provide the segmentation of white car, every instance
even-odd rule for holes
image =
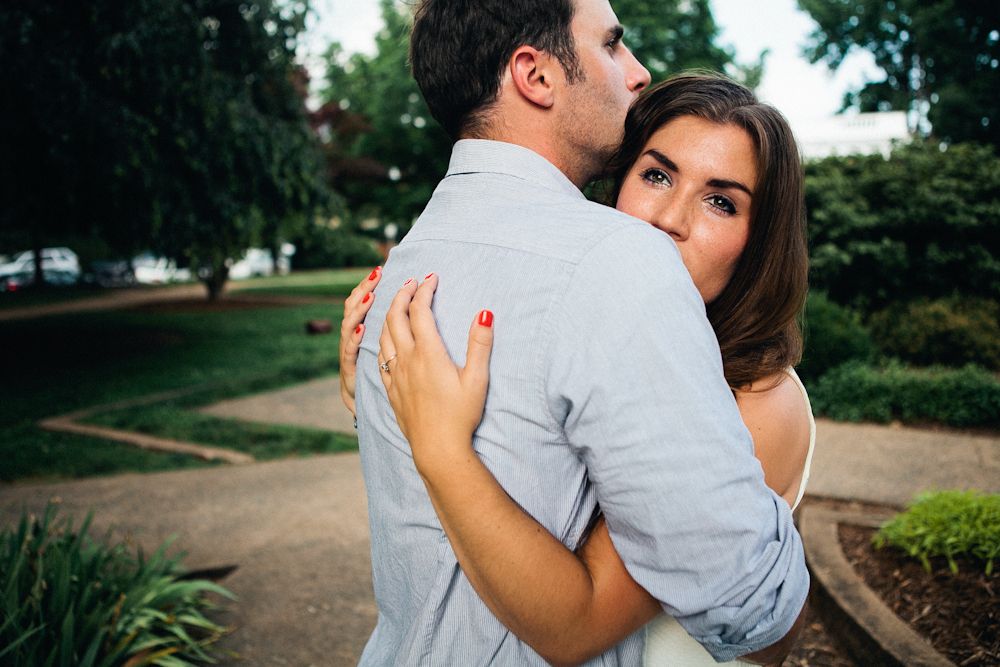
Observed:
[[[248,249],[240,260],[233,262],[229,268],[229,279],[238,280],[261,276],[270,276],[277,272],[282,275],[287,274],[290,269],[290,257],[295,253],[295,246],[285,242],[281,248],[277,263],[272,257],[271,251],[267,249],[255,248]]]
[[[133,258],[133,267],[135,282],[142,284],[164,284],[174,282],[182,282],[191,280],[191,273],[189,269],[177,268],[175,261],[163,257],[155,256],[151,253],[144,253]]]
[[[41,253],[41,262],[43,275],[46,282],[55,285],[71,285],[77,283],[81,273],[80,264],[77,256],[70,248],[60,247],[54,248],[42,248]],[[23,251],[16,254],[11,261],[0,265],[0,289],[6,287],[8,281],[16,281],[20,285],[30,284],[34,279],[35,264],[33,251]]]

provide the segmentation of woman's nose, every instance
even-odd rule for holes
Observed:
[[[689,233],[690,224],[685,213],[679,207],[665,206],[657,212],[655,218],[651,221],[654,226],[670,235],[676,242],[682,241],[686,239]]]

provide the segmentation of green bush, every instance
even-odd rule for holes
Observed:
[[[1000,258],[996,241],[1000,234],[1000,157],[993,146],[916,142],[896,147],[888,159],[880,155],[836,157],[806,163],[806,202],[809,213],[810,283],[825,292],[835,301],[855,308],[867,315],[896,303],[922,298],[944,298],[954,293],[994,300],[1000,299]]]
[[[125,664],[173,667],[215,662],[208,648],[223,635],[224,628],[208,620],[202,612],[212,607],[204,595],[209,592],[232,598],[231,592],[205,580],[184,580],[178,557],[166,557],[167,543],[147,559],[140,552],[133,556],[126,544],[108,545],[91,540],[88,535],[90,516],[76,532],[70,520],[55,520],[56,511],[50,504],[40,521],[23,515],[17,528],[0,534],[0,664],[13,666],[68,665],[83,667],[107,667]]]
[[[994,561],[1000,554],[1000,494],[984,494],[974,491],[952,491],[924,492],[906,510],[886,523],[872,539],[876,548],[895,547],[920,560],[926,570],[931,571],[930,557],[945,557],[953,574],[959,572],[955,557],[964,556],[984,562],[986,575],[992,574]]]
[[[859,362],[850,362],[827,373],[810,386],[810,396],[815,413],[842,421],[863,421],[886,422],[897,419],[907,423],[934,422],[957,427],[994,427],[1000,424],[1000,381],[988,371],[971,365],[958,369],[935,367],[920,369],[908,368],[896,361],[883,368],[875,368]]]
[[[855,312],[833,302],[824,293],[810,293],[807,300],[804,317],[805,342],[803,358],[797,370],[804,379],[817,379],[828,370],[851,360],[871,361],[875,354],[875,346],[870,335]]]
[[[296,243],[297,248],[293,263],[295,269],[322,269],[346,267],[362,267],[373,266],[383,263],[384,258],[372,240],[364,236],[341,229],[333,229],[317,226]]]
[[[954,366],[973,363],[995,370],[1000,369],[1000,304],[991,300],[971,298],[953,297],[939,300],[918,300],[910,303],[894,305],[873,315],[868,322],[874,340],[884,354],[920,365],[940,364]]]

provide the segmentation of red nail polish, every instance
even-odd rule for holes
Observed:
[[[425,276],[425,281],[434,275],[433,271],[432,273],[430,273]]]
[[[479,315],[478,324],[485,327],[492,327],[493,321],[493,313],[488,310],[482,310]]]
[[[403,286],[406,286],[412,283],[413,281],[413,279],[411,278],[406,281]]]
[[[369,291],[364,297],[362,301],[363,304],[366,304],[371,298],[372,295]]]
[[[375,280],[378,276],[379,271],[381,267],[376,267],[376,268],[372,270],[372,271],[368,277],[368,280],[371,281]]]
[[[360,334],[362,330],[362,325],[360,324],[356,327],[355,332],[355,334]]]

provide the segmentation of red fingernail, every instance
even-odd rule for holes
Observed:
[[[355,332],[355,334],[360,334],[362,330],[362,325],[360,324],[356,327]]]
[[[368,280],[371,281],[375,280],[378,276],[381,267],[375,267],[372,271],[368,277]]]
[[[433,271],[432,273],[430,273],[425,276],[425,281],[434,275]]]
[[[372,295],[369,291],[364,297],[362,302],[363,304],[368,303],[368,302],[371,298]]]
[[[493,313],[488,310],[482,310],[479,315],[478,324],[485,327],[492,327],[493,321]]]
[[[411,279],[408,279],[404,284],[404,286],[406,286],[412,283],[413,281],[412,277]]]

